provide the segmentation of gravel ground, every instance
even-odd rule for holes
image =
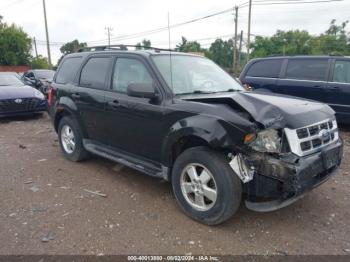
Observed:
[[[267,213],[257,213],[247,210],[243,205],[233,218],[224,224],[213,227],[202,225],[186,217],[180,210],[175,201],[168,183],[147,176],[104,159],[96,157],[81,163],[73,163],[64,159],[60,152],[56,135],[47,116],[42,117],[13,119],[0,122],[0,255],[13,254],[197,254],[350,254],[350,168],[349,164],[350,128],[343,128],[341,134],[345,144],[343,163],[337,175],[293,205],[278,211]],[[85,190],[102,192],[106,197],[93,194]]]

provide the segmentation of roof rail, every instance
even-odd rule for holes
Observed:
[[[131,47],[134,47],[135,49],[154,50],[155,52],[166,51],[172,52],[176,52],[176,50],[159,48],[155,47],[151,47],[138,45],[126,45],[120,44],[122,45],[106,45],[100,46],[84,47],[77,50],[77,52],[81,52],[98,51],[103,51],[118,50],[122,50],[126,51],[130,50],[127,48]]]

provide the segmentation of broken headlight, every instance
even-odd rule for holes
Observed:
[[[281,139],[277,130],[273,129],[267,129],[269,130],[265,130],[258,133],[255,140],[250,143],[249,144],[250,147],[255,150],[259,152],[279,153],[281,150]]]

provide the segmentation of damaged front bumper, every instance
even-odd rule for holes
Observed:
[[[244,191],[246,198],[245,202],[248,209],[262,212],[275,210],[286,206],[294,202],[303,196],[308,191],[318,186],[327,180],[335,173],[341,162],[343,151],[343,144],[340,138],[338,141],[322,149],[323,150],[308,156],[299,157],[291,153],[277,157],[267,154],[254,152],[245,159],[248,161],[249,166],[253,167],[254,171],[254,178],[249,182],[244,184]]]

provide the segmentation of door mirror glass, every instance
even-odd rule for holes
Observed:
[[[147,98],[152,99],[156,97],[157,97],[153,84],[147,83],[130,83],[127,88],[127,95],[132,97]]]

